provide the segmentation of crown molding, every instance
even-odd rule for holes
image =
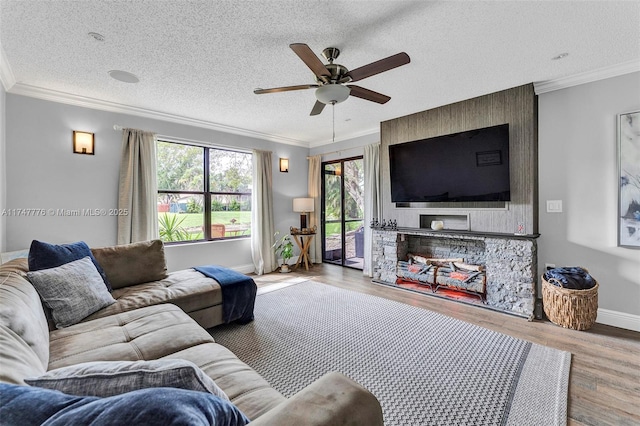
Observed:
[[[76,95],[21,83],[16,83],[7,92],[18,95],[93,109],[142,117],[180,124],[203,128],[233,134],[265,140],[273,142],[309,148],[309,143],[290,138],[258,132],[217,123],[143,108]]]
[[[279,143],[307,148],[314,148],[374,134],[379,132],[379,127],[365,130],[337,139],[312,142],[307,142],[299,140],[225,125],[205,120],[198,119],[107,101],[72,94],[16,82],[15,77],[7,60],[5,51],[0,43],[0,80],[6,92],[55,102],[88,108],[143,117],[192,126]],[[607,67],[566,77],[534,83],[534,90],[537,95],[600,80],[640,71],[640,61],[630,61]]]
[[[313,148],[330,145],[334,143],[355,139],[361,137],[368,136],[374,134],[379,134],[380,130],[379,125],[378,127],[361,131],[360,132],[352,133],[340,138],[336,138],[335,140],[328,140],[313,142],[309,142],[309,148]]]
[[[640,60],[634,60],[626,62],[566,77],[540,82],[534,82],[534,88],[536,95],[571,87],[583,84],[640,71]]]
[[[6,92],[8,92],[16,83],[15,77],[7,59],[6,53],[0,41],[0,81]]]

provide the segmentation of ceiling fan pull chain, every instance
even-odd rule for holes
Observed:
[[[333,129],[332,142],[335,143],[335,103],[333,103],[332,106],[332,127]]]

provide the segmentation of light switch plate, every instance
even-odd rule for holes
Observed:
[[[546,203],[547,208],[546,209],[547,213],[561,213],[563,210],[562,204],[562,200],[547,200]]]

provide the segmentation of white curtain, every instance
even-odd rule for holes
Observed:
[[[118,210],[129,213],[118,215],[117,244],[123,244],[154,239],[158,238],[157,191],[156,160],[156,143],[155,134],[134,129],[123,129],[123,138],[119,182]]]
[[[375,143],[364,147],[363,163],[364,167],[364,245],[364,257],[363,274],[371,277],[373,276],[372,263],[372,230],[369,225],[372,219],[376,218],[380,219],[380,215],[382,210],[381,206],[380,187],[380,143]]]
[[[265,151],[253,150],[253,172],[252,205],[251,244],[251,249],[254,266],[256,274],[260,275],[274,271],[277,267],[277,262],[274,250],[272,247],[274,232],[272,177],[272,159],[271,152]]]
[[[321,197],[321,156],[319,155],[309,157],[308,191],[308,196],[314,199],[314,212],[310,213],[310,227],[317,226],[317,235],[313,238],[309,253],[311,259],[313,263],[322,263],[322,236],[320,235],[321,229]]]

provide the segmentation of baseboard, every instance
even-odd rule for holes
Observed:
[[[255,266],[252,264],[247,264],[245,265],[240,265],[231,267],[229,268],[233,270],[244,274],[247,274],[255,272]]]
[[[597,317],[596,322],[599,323],[626,329],[640,332],[640,316],[632,314],[604,309],[599,308],[597,312]]]
[[[245,265],[240,265],[232,267],[229,268],[233,270],[234,270],[238,272],[246,274],[255,272],[255,266],[252,264],[247,264]],[[288,261],[289,266],[292,266],[296,264],[298,257],[299,256],[294,256]],[[278,265],[282,265],[282,259],[277,259]]]

